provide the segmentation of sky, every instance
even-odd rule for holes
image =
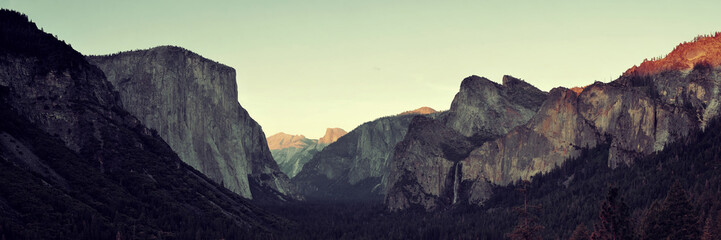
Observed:
[[[0,6],[24,13],[40,27],[68,43],[85,55],[95,55],[167,45],[180,46],[235,69],[240,103],[262,127],[267,136],[282,132],[319,139],[328,127],[339,127],[349,131],[365,122],[425,106],[447,111],[464,77],[472,75],[483,76],[500,83],[503,75],[512,75],[547,91],[555,87],[585,86],[595,81],[610,82],[630,67],[650,58],[664,56],[680,43],[692,40],[695,36],[721,31],[721,1],[584,1],[454,1],[378,1],[372,0],[238,1],[130,0],[125,1],[55,0],[0,0]]]

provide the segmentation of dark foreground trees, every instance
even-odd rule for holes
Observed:
[[[540,209],[540,205],[529,205],[527,196],[526,192],[530,182],[526,181],[522,181],[522,186],[517,190],[523,194],[524,200],[523,206],[517,207],[514,209],[519,215],[518,223],[512,232],[508,234],[508,237],[513,240],[538,240],[542,239],[542,233],[543,227],[537,223],[537,216],[532,211]]]
[[[633,239],[633,231],[629,220],[630,215],[628,206],[619,197],[618,192],[618,188],[614,186],[609,188],[606,199],[601,204],[601,208],[599,214],[599,222],[594,225],[594,232],[592,233],[590,238],[594,240],[622,240]]]
[[[689,199],[687,192],[683,188],[677,180],[671,187],[663,201],[657,201],[646,211],[641,239],[676,239],[680,240],[691,239],[699,239],[701,235],[699,224],[699,220],[695,212],[694,207]]]

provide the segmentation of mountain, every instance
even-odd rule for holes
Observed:
[[[510,130],[507,134],[482,144],[471,151],[467,157],[457,162],[456,169],[450,170],[450,164],[443,165],[440,176],[434,176],[440,183],[431,192],[423,181],[405,178],[398,184],[393,185],[386,200],[389,209],[397,210],[419,205],[427,209],[448,204],[450,196],[461,196],[460,202],[480,204],[490,196],[489,184],[506,185],[520,179],[528,179],[535,174],[547,172],[563,163],[570,158],[577,157],[582,151],[606,142],[610,143],[607,164],[612,167],[632,164],[635,159],[663,149],[667,145],[703,127],[719,113],[719,57],[721,35],[717,35],[697,38],[694,42],[682,44],[664,58],[642,63],[640,67],[633,67],[616,80],[609,83],[598,82],[580,89],[573,90],[560,87],[553,89],[536,114],[526,122]],[[402,167],[391,171],[408,171],[425,179],[421,173],[429,170]],[[430,159],[421,158],[407,164],[419,164]],[[409,191],[418,185],[423,186],[425,191]]]
[[[321,144],[330,144],[336,141],[347,133],[346,131],[340,128],[327,128],[326,131],[325,135],[319,139],[318,138],[318,143]]]
[[[89,56],[88,61],[102,69],[108,79],[119,92],[123,107],[140,119],[143,124],[158,131],[159,135],[169,144],[182,160],[223,186],[247,198],[257,197],[255,193],[281,199],[292,198],[296,195],[287,176],[282,173],[272,157],[262,129],[239,104],[234,69],[205,58],[192,52],[178,47],[164,46],[150,49],[126,52],[103,56]]]
[[[460,202],[460,193],[462,170],[459,162],[467,157],[472,150],[487,141],[499,137],[531,119],[548,95],[522,80],[506,75],[501,85],[482,77],[471,76],[463,80],[459,91],[454,98],[450,110],[435,120],[420,116],[414,118],[409,127],[407,136],[396,147],[389,174],[386,204],[392,209],[403,209],[417,204],[429,209]],[[484,193],[490,190],[483,184],[476,192]]]
[[[650,60],[645,60],[638,66],[634,66],[629,69],[623,74],[624,76],[643,75],[653,75],[670,71],[686,71],[700,65],[717,66],[721,65],[721,50],[720,33],[715,33],[714,35],[698,36],[691,42],[685,42],[674,48],[671,53],[662,58],[658,58]]]
[[[419,108],[414,110],[406,111],[399,114],[399,115],[403,115],[420,114],[424,115],[429,114],[436,113],[438,112],[434,109],[429,107],[424,107],[426,106]]]
[[[337,139],[346,134],[345,130],[338,128],[328,128],[325,135],[318,140],[305,138],[303,135],[293,135],[282,133],[275,134],[267,139],[273,157],[278,164],[281,170],[291,178],[297,175],[303,167],[316,153],[320,151],[329,144],[335,142]]]
[[[182,161],[165,141],[153,130],[144,126],[140,120],[123,109],[121,98],[99,68],[87,62],[84,56],[51,35],[41,31],[25,15],[9,10],[0,10],[0,116],[0,224],[4,237],[11,239],[44,239],[177,238],[237,238],[270,231],[284,225],[285,221],[256,207],[247,200],[215,183]]]
[[[302,135],[292,135],[281,132],[271,136],[266,139],[270,150],[275,150],[287,148],[303,148],[308,146],[309,144],[318,142],[315,140],[308,139]]]
[[[304,196],[311,199],[332,200],[380,200],[384,192],[383,179],[387,177],[390,156],[392,155],[394,146],[403,139],[411,121],[417,114],[384,117],[364,123],[314,155],[310,161],[304,165],[302,169],[292,180]]]

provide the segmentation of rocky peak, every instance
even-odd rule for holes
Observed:
[[[281,132],[271,136],[267,138],[268,145],[270,150],[282,149],[287,148],[303,148],[308,145],[307,138],[303,135],[292,135]]]
[[[149,128],[122,107],[121,97],[99,68],[91,64],[70,46],[37,28],[26,16],[10,10],[0,9],[0,120],[0,176],[4,177],[3,185],[11,181],[11,185],[3,187],[1,202],[2,221],[27,226],[55,226],[57,219],[92,219],[93,237],[87,237],[87,231],[77,230],[59,231],[53,227],[27,229],[14,227],[12,238],[67,239],[80,237],[108,239],[112,236],[126,236],[127,231],[116,228],[121,225],[132,225],[145,232],[141,238],[159,238],[187,231],[187,226],[195,226],[199,229],[249,229],[265,229],[267,224],[278,221],[246,200],[222,187],[181,161],[178,156],[156,131]],[[6,156],[14,153],[6,151],[8,139],[14,141],[13,148],[22,149],[18,161],[6,162]],[[182,226],[175,224],[164,224],[172,214],[174,222],[189,223]],[[51,218],[34,216],[38,209]],[[200,234],[199,238],[211,238],[210,234]],[[26,169],[23,163],[35,165]],[[215,219],[215,224],[205,219]]]
[[[519,79],[509,75],[504,75],[502,78],[502,85],[507,87],[510,88],[516,88],[531,89],[535,89],[535,87],[521,79]]]
[[[569,89],[577,94],[575,95],[580,95],[583,91],[586,88],[584,87],[573,87]]]
[[[721,31],[711,35],[699,36],[690,42],[685,42],[679,45],[669,54],[662,58],[656,58],[649,60],[645,60],[638,66],[633,66],[624,73],[625,76],[636,75],[644,76],[651,75],[667,71],[674,71],[691,69],[697,66],[705,66],[716,67],[721,66]]]
[[[411,114],[423,115],[437,113],[437,112],[435,109],[428,107],[425,106],[414,110],[406,111],[399,114],[397,115],[413,115]]]
[[[119,91],[123,106],[148,126],[157,130],[160,135],[173,149],[183,161],[229,189],[247,198],[253,198],[257,195],[270,196],[275,199],[284,199],[295,194],[287,176],[280,171],[277,164],[273,159],[261,127],[238,102],[235,69],[208,59],[180,47],[164,46],[144,50],[131,51],[102,56],[89,56],[88,60],[103,70],[108,79]]]
[[[449,111],[434,119],[418,116],[414,118],[403,141],[396,145],[387,182],[387,194],[385,202],[392,211],[418,205],[428,210],[472,199],[481,199],[491,190],[485,181],[476,184],[467,179],[475,179],[477,169],[467,170],[471,165],[464,162],[472,150],[485,142],[503,135],[515,128],[528,122],[540,108],[546,98],[546,93],[519,79],[505,75],[502,86],[484,78],[472,75],[462,81],[460,91],[456,95]]]
[[[498,89],[502,86],[484,77],[480,77],[476,75],[471,76],[467,77],[461,82],[460,91],[482,91],[490,88],[490,91],[493,91],[493,89]]]
[[[524,81],[524,80],[513,77],[509,75],[503,75],[503,86],[505,86],[506,95],[513,101],[527,108],[532,109],[538,109],[541,105],[547,94],[547,93]]]
[[[327,128],[324,136],[318,140],[319,145],[320,144],[330,144],[336,141],[347,133],[346,131],[340,128]]]
[[[457,93],[445,118],[446,124],[460,133],[468,137],[483,138],[496,137],[504,134],[514,127],[525,123],[538,109],[545,98],[546,93],[518,79],[508,76],[504,77],[506,85],[500,85],[485,78],[474,75],[466,78],[462,81],[459,92]]]

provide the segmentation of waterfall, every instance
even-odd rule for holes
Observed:
[[[455,167],[454,179],[453,192],[453,199],[452,204],[456,204],[458,200],[458,193],[461,181],[461,178],[460,169],[462,166],[460,162],[456,162]]]

